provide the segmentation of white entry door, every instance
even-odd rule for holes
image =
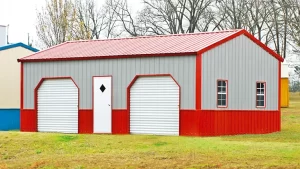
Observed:
[[[112,108],[111,104],[112,90],[111,77],[93,77],[93,112],[94,116],[93,120],[94,124],[93,129],[94,129],[94,133],[111,133],[112,129]]]

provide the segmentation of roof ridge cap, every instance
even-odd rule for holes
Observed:
[[[234,32],[238,32],[243,30],[245,29],[232,29],[228,30],[213,31],[201,32],[189,33],[175,34],[157,35],[152,35],[142,36],[132,37],[120,38],[102,39],[96,39],[84,40],[80,40],[66,41],[69,43],[74,43],[89,42],[106,41],[124,40],[130,39],[134,39],[151,38],[169,37],[180,36],[188,36],[192,35],[207,34],[215,34],[219,33]]]

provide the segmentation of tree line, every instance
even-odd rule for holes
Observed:
[[[245,29],[265,44],[271,48],[286,59],[288,47],[295,52],[299,52],[300,46],[300,0],[141,0],[143,5],[141,9],[136,12],[132,12],[127,0],[106,0],[102,5],[96,4],[96,0],[46,0],[46,5],[37,11],[37,21],[36,28],[39,39],[45,47],[50,47],[69,40],[90,39],[111,38],[128,36],[137,37],[135,36],[174,34],[201,32],[231,29]]]

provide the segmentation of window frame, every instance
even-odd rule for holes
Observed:
[[[216,102],[217,108],[228,108],[228,80],[224,79],[217,79],[216,92],[217,93],[216,98]],[[218,105],[218,99],[219,101],[218,96],[219,94],[218,89],[219,85],[218,87],[218,82],[221,82],[219,81],[224,82],[225,82],[226,86],[225,85],[226,91],[225,90],[226,97],[225,102],[226,100],[226,105],[225,106],[221,105]]]
[[[257,81],[255,87],[256,94],[255,97],[255,102],[256,108],[266,108],[266,95],[267,97],[266,92],[266,82],[264,81]],[[258,102],[257,104],[258,101],[257,96],[261,95],[260,96],[263,94],[258,94],[257,90],[259,89],[264,89],[264,94],[263,92],[264,99],[264,103],[263,101],[264,105],[262,106],[258,106]],[[260,88],[257,87],[258,83],[263,84],[264,84],[264,88],[258,87]]]

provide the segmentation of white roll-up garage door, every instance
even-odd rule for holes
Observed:
[[[169,76],[151,76],[147,77],[139,77],[132,86],[130,90],[130,133],[135,134],[142,134],[165,135],[179,135],[179,87],[173,79]]]
[[[38,131],[43,132],[50,132],[71,133],[78,133],[78,89],[71,79],[50,79],[44,81],[38,90]]]

